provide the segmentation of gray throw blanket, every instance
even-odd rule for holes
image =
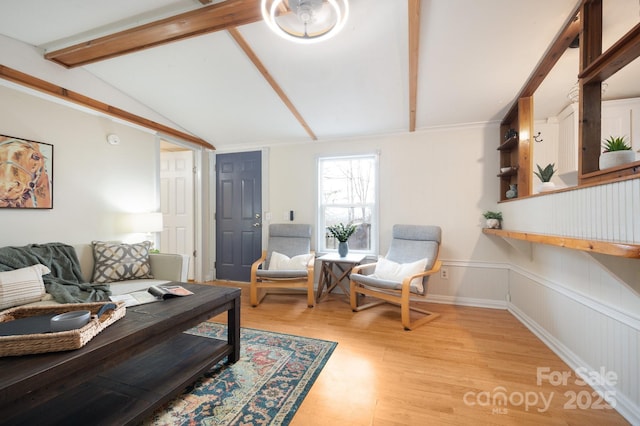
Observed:
[[[43,276],[46,290],[59,303],[77,303],[109,300],[110,291],[108,285],[94,285],[84,282],[76,252],[72,246],[61,243],[48,243],[44,244],[32,244],[20,247],[0,247],[0,271],[8,271],[30,266],[39,263],[48,267],[52,272]]]

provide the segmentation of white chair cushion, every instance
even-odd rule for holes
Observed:
[[[428,262],[428,258],[421,259],[410,263],[398,263],[387,259],[382,256],[379,258],[372,276],[379,279],[400,282],[405,278],[412,275],[420,273],[424,271]],[[422,277],[412,279],[410,286],[415,288],[418,293],[423,293],[423,281]]]
[[[295,256],[291,258],[279,252],[273,251],[269,262],[268,270],[302,270],[306,271],[309,262],[313,256],[313,254],[304,254]]]

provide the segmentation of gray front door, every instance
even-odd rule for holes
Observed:
[[[261,151],[224,154],[216,155],[216,279],[221,279],[246,282],[250,281],[250,271],[252,263],[260,257],[262,242],[261,238],[262,228],[261,183]]]

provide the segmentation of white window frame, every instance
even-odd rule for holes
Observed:
[[[367,153],[360,154],[318,157],[316,169],[317,183],[316,187],[317,193],[316,241],[316,251],[323,253],[337,252],[337,249],[325,247],[325,236],[326,226],[324,214],[325,208],[329,206],[342,207],[346,206],[343,204],[338,204],[326,205],[322,199],[323,190],[322,192],[323,177],[321,176],[322,164],[325,161],[331,161],[353,159],[372,159],[374,163],[374,173],[373,182],[375,186],[374,193],[375,200],[371,203],[365,204],[358,204],[358,206],[369,206],[371,213],[370,246],[369,250],[360,250],[349,248],[350,252],[366,254],[377,254],[378,246],[379,224],[379,163],[379,153]]]

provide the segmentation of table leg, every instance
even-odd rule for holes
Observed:
[[[321,267],[318,286],[316,297],[316,301],[317,303],[320,299],[322,295],[323,289],[326,286],[328,290],[328,276],[326,272],[326,266],[327,268],[326,262],[322,262]]]
[[[240,310],[241,308],[240,297],[236,297],[233,301],[233,307],[227,311],[228,318],[227,322],[228,342],[233,348],[227,359],[227,364],[232,364],[238,361],[240,357]]]

